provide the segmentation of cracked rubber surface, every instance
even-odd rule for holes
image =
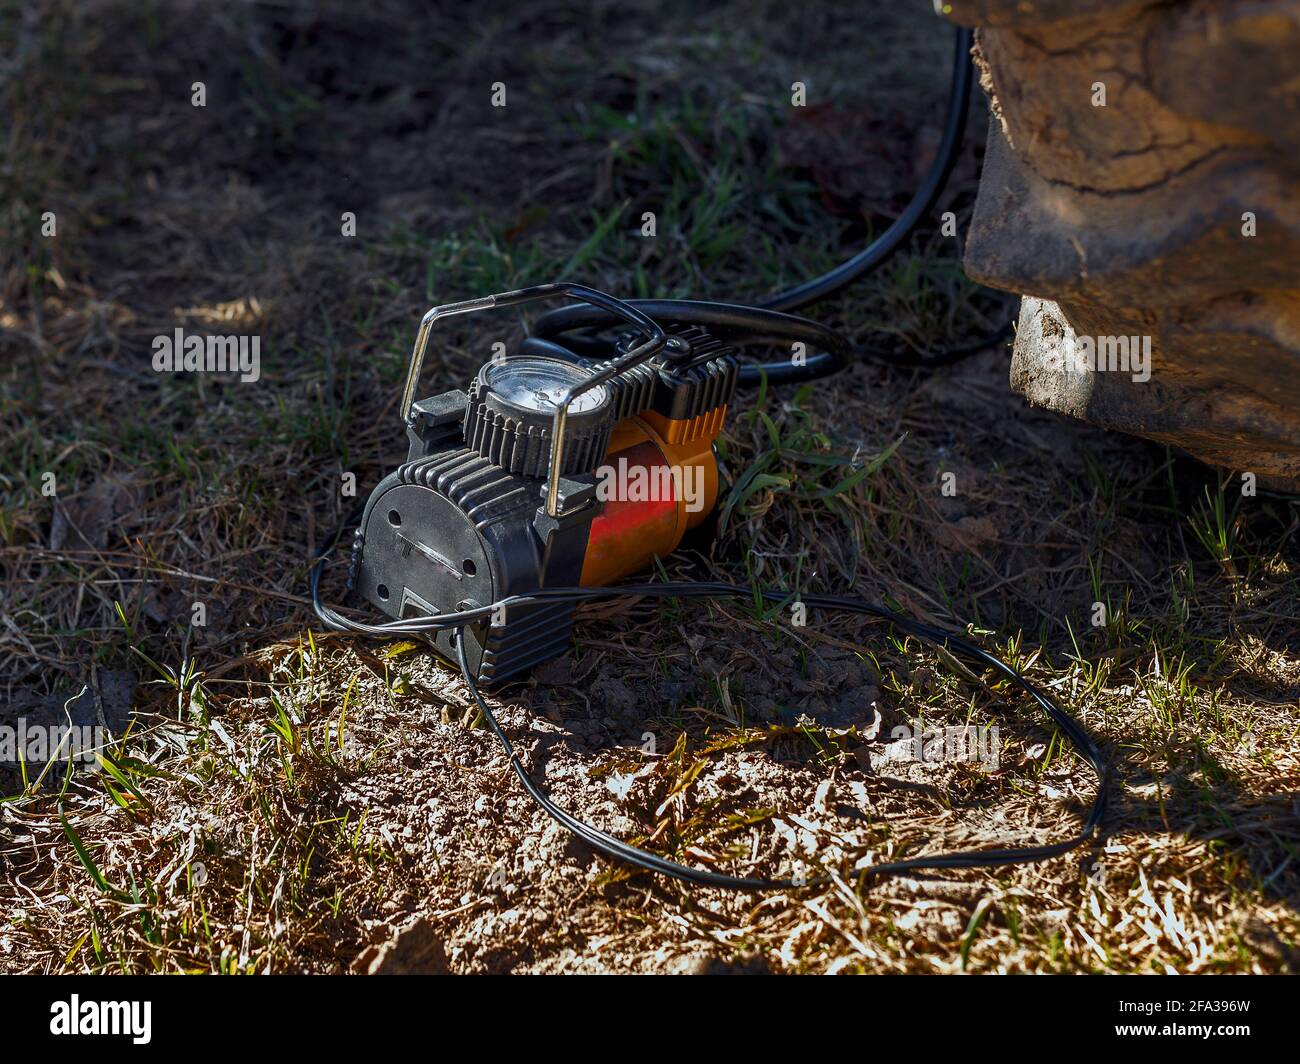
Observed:
[[[946,11],[953,20],[976,27],[976,62],[995,118],[966,254],[966,271],[983,284],[1025,294],[1012,365],[1012,386],[1032,402],[1111,428],[1172,444],[1216,466],[1256,473],[1265,484],[1300,491],[1300,0],[1200,0],[1126,3],[1098,0],[953,0]],[[1070,337],[1150,336],[1153,373],[1145,383],[1119,372],[1065,372],[1056,356]],[[1106,105],[1094,104],[1103,85]]]

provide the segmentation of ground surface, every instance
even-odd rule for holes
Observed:
[[[234,9],[91,2],[5,8],[2,80],[0,374],[0,672],[7,716],[69,713],[130,728],[97,774],[0,766],[0,968],[10,971],[1273,971],[1295,969],[1299,939],[1300,509],[1160,449],[1026,409],[1008,390],[1004,349],[925,375],[865,361],[827,387],[739,400],[723,441],[725,515],[715,540],[665,562],[670,577],[742,579],[868,596],[975,635],[1049,687],[1099,738],[1116,771],[1104,838],[1045,865],[855,884],[853,865],[892,855],[1071,835],[1096,783],[1050,725],[1009,691],[873,624],[813,614],[802,629],[744,606],[624,604],[587,611],[572,655],[493,695],[504,724],[562,805],[683,861],[768,875],[834,870],[836,885],[765,897],[721,895],[628,875],[575,844],[528,802],[450,669],[411,644],[366,644],[320,631],[304,601],[307,558],[355,501],[340,494],[349,471],[362,494],[404,454],[395,403],[417,317],[432,303],[567,276],[620,293],[755,298],[842,259],[899,211],[937,140],[950,34],[923,3],[868,16],[856,5],[731,4],[704,18],[691,6],[602,6],[577,18],[560,4],[480,5],[466,22],[384,2],[313,13],[280,3]],[[872,280],[816,312],[865,347],[930,350],[994,331],[1013,309],[961,277],[960,244],[931,225]],[[246,384],[152,372],[150,341],[176,327],[262,336],[262,380]],[[894,727],[998,724],[999,767],[900,761]],[[447,327],[426,372],[429,392],[457,383],[522,321]],[[940,208],[969,217],[982,139],[974,132]],[[792,82],[808,83],[809,107],[789,107]],[[638,235],[645,210],[657,212],[657,238]],[[507,108],[488,106],[494,81],[507,85]],[[340,235],[342,212],[356,212],[357,236]],[[206,83],[207,107],[190,106],[193,82]],[[39,235],[45,210],[59,219],[55,238]]]

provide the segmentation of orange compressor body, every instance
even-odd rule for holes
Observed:
[[[687,532],[707,519],[717,503],[719,476],[713,445],[725,419],[726,405],[692,419],[672,421],[652,411],[620,421],[613,429],[605,463],[597,472],[601,510],[592,522],[580,580],[583,586],[606,586],[649,566],[656,557],[666,557],[678,547]]]

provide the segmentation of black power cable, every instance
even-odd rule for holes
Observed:
[[[556,805],[534,781],[476,685],[466,657],[464,630],[471,625],[489,622],[496,611],[563,601],[578,603],[619,597],[689,599],[747,599],[779,604],[794,599],[790,592],[719,582],[674,582],[606,588],[579,587],[545,588],[474,609],[371,625],[346,618],[322,602],[319,587],[325,561],[342,532],[342,527],[324,544],[310,572],[309,583],[313,609],[326,627],[372,637],[425,636],[440,631],[454,631],[458,662],[468,689],[527,792],[548,815],[600,853],[646,870],[698,885],[744,891],[779,890],[828,882],[828,875],[796,879],[776,879],[732,876],[686,866],[629,844],[578,819]],[[1102,752],[1084,727],[1023,674],[964,637],[893,612],[880,605],[853,597],[814,594],[797,596],[809,608],[868,615],[975,664],[990,668],[1023,689],[1048,715],[1097,775],[1097,791],[1091,808],[1076,836],[1041,846],[957,851],[880,863],[855,871],[865,879],[921,870],[999,867],[1042,860],[1068,852],[1092,838],[1105,816],[1110,771]]]
[[[856,255],[824,274],[771,297],[757,307],[697,300],[630,300],[629,304],[663,323],[704,325],[721,333],[739,335],[749,342],[761,340],[803,340],[818,350],[798,363],[789,359],[741,365],[738,381],[741,386],[754,386],[764,379],[774,386],[826,378],[846,366],[848,342],[827,327],[789,313],[830,297],[871,271],[893,254],[932,208],[953,167],[964,136],[972,81],[971,49],[972,33],[967,27],[956,28],[953,67],[942,138],[932,164],[904,210],[882,234]],[[565,344],[588,357],[609,358],[608,345],[581,334],[570,337],[571,332],[608,327],[616,321],[613,315],[596,307],[578,305],[558,308],[541,315],[534,324],[532,335],[551,344]],[[914,368],[926,368],[947,364],[997,344],[1010,335],[1010,323],[996,333],[969,345],[915,358],[876,349],[864,352],[889,363]]]
[[[814,350],[801,365],[785,360],[762,365],[746,364],[741,366],[738,380],[741,385],[757,384],[762,372],[770,385],[787,384],[828,376],[845,367],[850,350],[847,340],[830,327],[809,319],[763,308],[698,300],[629,300],[630,305],[662,323],[703,325],[721,338],[732,338],[744,343],[771,341],[802,342]],[[576,304],[549,311],[538,318],[532,336],[555,344],[571,330],[613,324],[613,316],[598,307]]]
[[[885,261],[902,243],[932,207],[950,174],[965,132],[972,75],[970,56],[972,30],[959,26],[955,35],[953,67],[943,133],[939,148],[929,170],[904,210],[882,234],[862,251],[829,272],[769,298],[760,305],[765,308],[790,312],[823,300],[843,289]]]

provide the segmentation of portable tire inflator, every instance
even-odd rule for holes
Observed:
[[[421,321],[400,402],[408,459],[373,489],[354,535],[347,587],[390,619],[377,625],[349,619],[321,601],[319,585],[326,557],[345,530],[331,536],[311,569],[310,588],[316,614],[330,628],[381,638],[418,634],[459,667],[471,694],[527,791],[550,816],[604,854],[686,882],[743,890],[787,889],[827,881],[827,875],[769,879],[728,875],[682,865],[618,840],[557,808],[533,781],[478,688],[502,682],[567,651],[579,602],[617,596],[795,601],[794,592],[720,583],[662,583],[610,586],[676,550],[686,533],[709,517],[719,496],[719,470],[713,446],[738,386],[764,379],[777,384],[826,376],[845,365],[849,345],[825,325],[786,313],[840,289],[895,248],[938,193],[959,143],[969,87],[969,32],[958,32],[958,56],[943,144],[931,173],[894,227],[839,270],[756,307],[682,300],[625,301],[576,283],[547,284],[432,308]],[[800,594],[806,607],[869,614],[1014,682],[1044,709],[1098,774],[1097,796],[1077,836],[1046,846],[958,852],[909,858],[855,870],[860,877],[923,869],[1000,866],[1054,857],[1092,838],[1104,815],[1108,769],[1094,741],[1081,725],[1014,669],[965,638],[856,598]],[[416,399],[433,325],[442,318],[558,298],[577,304],[542,314],[515,353],[487,361],[466,388]],[[800,362],[741,364],[740,348],[755,342],[801,343],[815,353]],[[637,495],[616,489],[634,481],[657,488]]]
[[[354,540],[351,584],[361,596],[394,620],[457,613],[554,586],[606,587],[674,552],[687,532],[710,516],[717,500],[719,472],[713,446],[733,396],[740,371],[736,350],[713,330],[676,321],[661,325],[625,301],[574,284],[560,282],[432,309],[424,319],[411,361],[402,405],[409,444],[408,460],[373,490]],[[612,358],[596,362],[537,334],[525,339],[516,354],[486,362],[466,389],[413,401],[433,323],[447,315],[512,305],[563,295],[607,311],[633,328],[618,340]],[[503,681],[568,649],[575,603],[559,601],[500,609],[490,625],[465,628],[465,654],[478,681]],[[769,312],[765,339],[811,334],[806,320]],[[437,634],[434,646],[450,659],[457,655],[452,631]],[[653,487],[641,493],[599,489],[615,482]],[[816,325],[818,338],[841,348],[836,335]]]

